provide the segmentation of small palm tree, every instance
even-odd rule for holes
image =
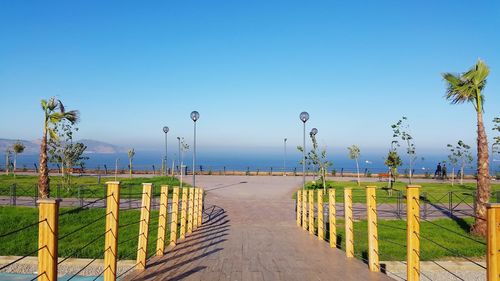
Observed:
[[[446,99],[450,101],[454,104],[464,103],[468,102],[472,104],[476,112],[477,124],[477,188],[476,197],[477,207],[475,213],[476,218],[471,230],[472,233],[485,237],[487,232],[487,225],[486,221],[487,217],[486,206],[490,197],[490,188],[489,165],[487,136],[485,131],[483,119],[484,97],[482,93],[486,84],[486,79],[489,74],[489,68],[482,60],[478,60],[476,64],[471,69],[464,73],[460,74],[444,73],[443,77],[447,83],[447,88]]]
[[[43,134],[40,147],[39,180],[39,197],[43,199],[48,198],[50,195],[49,185],[50,181],[48,168],[47,164],[48,160],[47,149],[47,136],[57,141],[58,136],[53,126],[64,120],[68,121],[72,124],[76,123],[79,119],[79,112],[75,110],[70,111],[66,111],[62,102],[54,97],[51,97],[49,100],[41,99],[41,105],[44,115]]]
[[[14,177],[16,176],[17,158],[17,155],[23,153],[25,149],[25,145],[19,141],[17,141],[17,142],[13,144],[12,148],[14,152],[14,165],[13,169]]]
[[[357,172],[357,178],[358,186],[360,186],[360,180],[359,165],[360,149],[358,146],[354,145],[350,146],[352,147],[348,147],[349,153],[349,158],[353,160],[355,160],[356,164]]]
[[[132,162],[135,155],[135,152],[133,148],[128,151],[129,165],[129,175],[131,179],[132,177]]]

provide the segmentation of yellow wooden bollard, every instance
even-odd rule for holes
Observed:
[[[318,239],[320,240],[324,240],[324,227],[323,208],[323,191],[322,189],[318,189],[317,192],[317,200],[318,204],[317,208],[318,234]]]
[[[203,200],[204,192],[202,188],[198,188],[199,192],[198,203],[199,208],[198,209],[199,214],[198,215],[198,225],[201,226],[203,222],[203,208],[204,208],[203,204]]]
[[[486,205],[487,209],[487,280],[490,281],[496,280],[494,281],[500,280],[500,204],[496,203],[495,205],[491,203]]]
[[[378,245],[378,230],[377,215],[376,190],[376,186],[366,186],[367,211],[368,238],[368,263],[370,271],[376,272],[380,271]]]
[[[139,227],[139,234],[137,256],[137,264],[136,268],[142,270],[146,268],[147,253],[147,249],[149,236],[149,225],[151,209],[152,193],[152,189],[153,185],[150,183],[143,183],[143,189],[141,209],[141,213]]]
[[[332,248],[336,247],[337,240],[336,225],[336,216],[335,195],[335,189],[331,188],[333,189],[329,189],[329,243]]]
[[[199,209],[198,211],[199,206],[198,201],[199,203],[199,188],[195,188],[194,191],[194,201],[193,206],[194,204],[193,215],[193,231],[197,229],[198,225],[198,215]]]
[[[302,190],[298,190],[296,194],[297,199],[296,214],[296,220],[297,226],[301,226],[302,218],[301,212],[302,210]]]
[[[170,235],[170,246],[175,246],[177,241],[177,232],[178,226],[177,228],[178,220],[179,199],[179,187],[175,187],[174,186],[172,195],[171,214]]]
[[[190,187],[189,190],[188,214],[188,215],[187,234],[191,234],[193,230],[193,213],[194,207],[193,209],[194,197],[194,188]]]
[[[181,210],[180,221],[181,219],[180,225],[181,229],[180,230],[180,240],[185,239],[186,232],[187,212],[187,203],[189,188],[182,188],[182,195],[181,204],[180,206]]]
[[[345,224],[345,228],[346,250],[346,257],[354,257],[354,228],[353,221],[352,198],[352,188],[344,188],[344,202]]]
[[[112,281],[116,280],[117,266],[118,237],[119,225],[120,192],[120,182],[107,182],[106,215],[106,226],[104,258],[104,266],[105,270],[103,274],[105,281]]]
[[[302,190],[302,226],[304,230],[306,230],[308,229],[307,212],[307,192],[306,190]]]
[[[58,234],[59,206],[60,200],[48,199],[42,199],[37,201],[39,205],[39,222],[38,246],[40,250],[38,252],[38,273],[41,274],[38,278],[39,281],[57,281],[58,253]]]
[[[309,226],[309,233],[314,235],[315,234],[314,221],[314,190],[310,190],[308,191],[309,201],[309,214],[308,218]]]
[[[407,188],[407,257],[407,281],[416,281],[420,280],[420,262],[419,258],[420,254],[420,237],[419,239],[420,231],[420,225],[419,194],[419,190],[420,186],[416,185],[408,185]]]
[[[168,208],[168,185],[162,185],[161,188],[160,203],[159,210],[158,233],[157,237],[156,256],[163,256],[165,247],[166,239],[167,224]]]

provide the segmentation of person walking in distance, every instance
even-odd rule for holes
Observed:
[[[437,179],[441,177],[442,172],[442,168],[441,163],[438,163],[435,173],[434,178]]]
[[[447,180],[448,179],[447,174],[447,169],[446,164],[443,164],[442,169],[442,178],[443,180]]]

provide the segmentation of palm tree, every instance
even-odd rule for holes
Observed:
[[[13,144],[12,148],[14,152],[14,168],[13,166],[14,178],[16,175],[17,159],[17,155],[23,153],[25,148],[25,145],[19,141],[17,141],[17,142]]]
[[[477,120],[477,184],[476,201],[477,207],[475,213],[476,218],[471,230],[472,233],[486,237],[487,230],[486,217],[487,219],[486,205],[490,197],[490,188],[489,165],[487,136],[485,131],[483,119],[484,97],[482,92],[486,84],[486,79],[489,73],[489,68],[482,60],[478,60],[476,64],[471,69],[464,73],[460,74],[444,73],[443,77],[447,83],[447,90],[446,97],[452,104],[456,104],[468,102],[472,103],[476,112]]]
[[[132,177],[132,161],[135,155],[135,152],[133,148],[128,151],[129,165],[129,173],[131,179]]]
[[[41,106],[44,113],[44,121],[43,134],[40,147],[40,152],[39,187],[39,197],[43,199],[50,197],[49,182],[50,182],[47,164],[48,159],[47,152],[47,135],[52,139],[57,140],[58,136],[54,128],[55,125],[64,120],[68,121],[72,124],[76,123],[79,119],[79,112],[75,110],[70,111],[66,111],[62,102],[54,97],[51,97],[49,100],[41,99]]]

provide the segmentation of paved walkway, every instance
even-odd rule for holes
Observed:
[[[180,242],[175,248],[169,249],[164,257],[152,259],[144,272],[133,272],[127,276],[125,280],[292,280],[393,280],[383,274],[369,272],[367,265],[355,259],[347,259],[344,252],[337,249],[331,249],[326,242],[320,241],[295,225],[294,201],[290,199],[292,193],[301,183],[301,177],[250,177],[198,176],[197,185],[204,187],[207,192],[206,201],[206,212],[203,225],[185,240]]]

